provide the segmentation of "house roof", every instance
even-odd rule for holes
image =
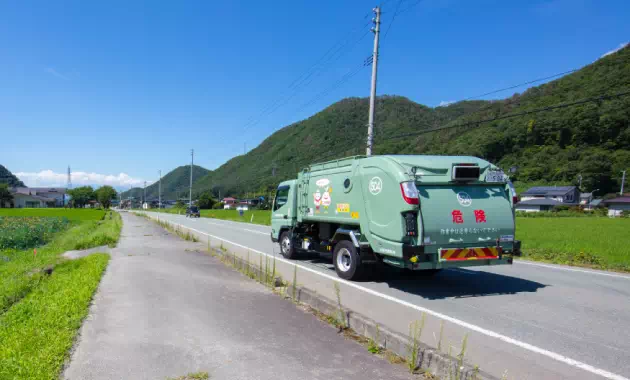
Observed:
[[[580,199],[590,199],[592,197],[592,193],[581,193],[580,195]]]
[[[229,200],[232,201],[236,200],[235,198],[229,197],[225,197],[227,198],[223,198],[223,201]]]
[[[615,203],[630,204],[630,196],[620,196],[622,197],[617,197],[612,199],[604,200],[603,203],[608,204]]]
[[[595,207],[599,206],[602,202],[604,200],[600,199],[594,199],[594,200],[590,202],[590,206],[594,206]]]
[[[553,196],[561,196],[575,190],[577,188],[574,186],[553,186],[549,187],[541,186],[539,187],[533,187],[522,193],[521,192],[521,196],[526,195],[532,195]]]
[[[516,204],[516,207],[523,205],[538,206],[553,206],[564,205],[566,204],[552,199],[532,199],[530,200],[522,201]]]
[[[17,187],[12,190],[16,193],[27,194],[45,194],[49,193],[54,194],[65,194],[67,189],[65,188],[40,187]]]
[[[26,197],[38,200],[45,202],[56,202],[56,199],[42,196],[28,194],[22,193],[16,193],[15,192],[14,197]]]

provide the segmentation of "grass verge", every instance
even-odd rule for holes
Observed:
[[[56,266],[51,275],[23,299],[12,307],[0,317],[0,378],[43,379],[57,379],[64,363],[68,356],[78,330],[88,311],[88,307],[110,257],[104,254],[96,254],[78,260],[66,261]]]
[[[36,255],[34,249],[22,250],[10,250],[0,251],[0,315],[7,311],[12,305],[18,302],[39,285],[45,277],[45,269],[53,267],[63,261],[59,254],[69,250],[82,249],[104,245],[114,246],[119,239],[122,222],[118,213],[111,213],[102,220],[90,220],[77,222],[69,229],[56,235],[51,242],[41,247],[36,248]]]
[[[554,263],[589,267],[594,268],[630,272],[630,219],[618,218],[522,218],[518,217],[516,225],[517,229],[517,239],[522,241],[523,258],[539,261]]]

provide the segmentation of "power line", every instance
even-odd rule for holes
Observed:
[[[455,102],[467,101],[480,98],[497,93],[509,90],[539,82],[570,74],[578,71],[583,68],[577,68],[573,69],[548,76],[531,80],[525,82],[494,90],[484,93],[468,97]],[[630,58],[626,57],[622,57],[614,61],[624,61],[630,59]]]
[[[274,112],[279,108],[290,101],[294,97],[306,86],[310,84],[317,76],[323,72],[323,66],[339,59],[349,51],[351,47],[355,45],[363,39],[369,31],[367,31],[356,40],[349,38],[358,31],[367,27],[370,23],[370,20],[361,26],[352,30],[343,38],[334,43],[322,56],[288,86],[288,89],[283,92],[277,99],[268,105],[256,116],[250,117],[243,127],[243,132],[252,126],[257,124],[263,118]],[[364,20],[370,14],[368,13],[364,16]]]
[[[419,3],[423,1],[424,0],[417,0],[417,1],[408,7],[400,11],[399,12],[399,13],[403,13],[413,8],[419,4]]]
[[[387,141],[395,139],[416,136],[432,132],[449,129],[464,127],[471,127],[476,128],[481,126],[481,124],[518,117],[537,113],[546,112],[558,109],[571,107],[592,102],[596,102],[618,98],[625,96],[630,95],[630,91],[629,91],[619,93],[610,95],[602,95],[584,99],[568,103],[563,103],[541,108],[525,111],[515,113],[487,119],[478,120],[462,124],[448,125],[432,128],[420,131],[393,136],[380,140],[383,141]]]
[[[383,38],[384,39],[386,38],[396,18],[396,17],[399,13],[399,8],[403,0],[399,0],[397,3],[394,13],[386,31]]]
[[[307,107],[330,93],[331,92],[344,84],[366,67],[371,64],[371,60],[367,59],[362,64],[352,69],[347,72],[339,79],[332,85],[318,93],[318,94],[303,104],[298,108],[296,112],[300,112]]]
[[[261,119],[271,114],[281,107],[285,105],[291,101],[296,96],[297,96],[301,89],[297,89],[288,97],[279,102],[278,102],[263,115],[258,119],[253,124],[246,126],[245,130],[261,121]],[[308,86],[317,77],[313,77],[310,81],[302,86],[304,87]],[[369,31],[365,32],[360,39],[364,38]],[[334,87],[338,82],[333,85]],[[352,75],[354,76],[356,74],[356,73]]]

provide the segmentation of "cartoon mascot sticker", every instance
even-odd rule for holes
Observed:
[[[328,209],[332,202],[331,196],[332,190],[329,179],[323,178],[316,181],[317,189],[313,195],[316,212],[320,212],[321,205],[324,209],[324,213],[327,213]]]

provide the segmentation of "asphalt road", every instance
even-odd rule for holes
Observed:
[[[499,377],[507,371],[508,378],[547,379],[626,379],[630,377],[630,276],[626,275],[559,266],[525,262],[518,262],[513,265],[467,269],[447,270],[430,279],[388,270],[372,282],[350,283],[341,280],[344,303],[349,307],[403,334],[407,332],[408,324],[424,311],[428,316],[423,341],[436,346],[436,333],[442,320],[446,321],[446,340],[457,353],[462,336],[468,335],[468,361]],[[279,256],[279,249],[269,238],[270,227],[205,218],[189,219],[179,215],[159,214],[159,218],[191,228],[194,233],[216,245],[221,241],[229,248],[242,253],[247,251]],[[337,279],[330,261],[314,258],[303,258],[296,261],[300,269],[299,282],[332,298],[331,283]]]
[[[134,215],[123,212],[124,223],[120,245],[111,251],[112,258],[100,285],[88,317],[81,329],[81,334],[64,375],[65,379],[148,379],[155,380],[179,377],[192,372],[207,371],[212,379],[267,379],[271,380],[288,379],[410,379],[411,375],[400,365],[392,365],[384,359],[373,355],[358,344],[343,337],[333,328],[257,283],[236,272],[205,253],[203,244],[187,242],[165,231],[154,223]]]

